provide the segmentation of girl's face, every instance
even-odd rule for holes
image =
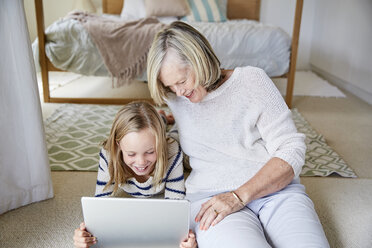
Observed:
[[[160,71],[159,78],[165,87],[169,87],[178,97],[182,96],[188,98],[190,102],[197,103],[201,101],[207,94],[206,89],[200,85],[194,89],[195,81],[195,74],[191,68],[183,63],[178,57],[175,51],[171,49],[169,49],[165,57]]]
[[[154,135],[148,127],[138,132],[131,132],[127,134],[123,137],[119,143],[120,148],[123,154],[124,161],[137,176],[148,178],[150,173],[154,170],[155,164],[157,160],[156,147],[156,139]]]

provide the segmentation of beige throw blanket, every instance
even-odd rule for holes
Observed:
[[[124,84],[141,75],[146,66],[147,56],[149,49],[156,33],[167,25],[160,23],[156,18],[148,18],[130,22],[123,22],[88,13],[80,12],[73,12],[67,17],[80,21],[85,29],[87,30],[98,49],[108,70],[113,77],[117,79],[117,86],[121,86]]]

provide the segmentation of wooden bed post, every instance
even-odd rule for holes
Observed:
[[[144,98],[83,98],[61,97],[50,97],[49,80],[49,71],[63,71],[55,67],[49,60],[45,52],[45,45],[46,41],[44,19],[43,0],[35,0],[36,21],[37,29],[37,33],[39,41],[39,57],[41,73],[41,77],[43,82],[43,88],[44,102],[57,103],[68,103],[91,104],[110,104],[121,105],[126,104],[133,101],[140,100],[145,100],[154,103],[152,99]],[[115,6],[121,6],[122,6],[123,2],[122,0],[120,4]],[[120,7],[120,11],[122,8]]]
[[[45,35],[44,31],[45,27],[44,22],[43,3],[42,0],[35,0],[35,4],[37,23],[38,42],[39,52],[39,61],[41,69],[42,82],[43,86],[43,92],[44,102],[50,102],[49,80],[48,73],[48,68],[47,59],[45,51]]]
[[[89,104],[107,104],[122,105],[137,100],[144,100],[149,101],[153,104],[153,99],[143,98],[82,98],[60,97],[50,97],[49,80],[49,71],[63,71],[55,67],[49,60],[46,55],[45,50],[45,45],[46,41],[44,19],[43,4],[43,0],[35,0],[35,4],[37,27],[39,51],[39,59],[41,70],[42,81],[43,87],[43,92],[44,102],[57,103],[66,103]],[[122,0],[120,4],[116,4],[115,6],[122,6],[123,2]],[[121,11],[122,7],[120,7],[118,11]],[[119,1],[121,0],[116,0],[116,2]]]
[[[293,29],[291,48],[291,53],[289,71],[287,79],[286,98],[286,102],[289,108],[293,107],[292,106],[292,101],[294,84],[296,68],[296,65],[298,46],[300,29],[302,13],[303,5],[303,0],[297,0],[296,3],[296,7],[294,20]]]

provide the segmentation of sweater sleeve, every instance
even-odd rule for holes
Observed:
[[[100,197],[109,196],[113,193],[114,185],[115,184],[112,184],[104,190],[105,187],[110,178],[109,172],[108,169],[108,164],[107,153],[103,148],[100,150],[99,157],[99,166],[98,170],[96,186],[95,197]]]
[[[257,122],[257,127],[265,144],[265,146],[269,153],[273,157],[277,157],[285,161],[292,166],[296,178],[298,177],[304,164],[306,146],[304,141],[305,135],[297,132],[297,130],[291,116],[291,112],[288,108],[282,96],[271,80],[263,70],[259,69],[257,72],[257,80],[259,89],[256,96],[258,106],[261,110]]]
[[[172,138],[168,146],[169,146],[169,153],[170,155],[168,161],[168,168],[167,173],[165,177],[165,190],[164,197],[167,199],[183,199],[185,196],[184,171],[183,173],[183,156],[181,148],[177,141]]]

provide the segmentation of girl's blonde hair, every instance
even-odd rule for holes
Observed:
[[[110,179],[106,185],[105,188],[114,183],[113,195],[117,190],[120,184],[126,183],[129,178],[134,176],[129,167],[124,163],[122,151],[119,146],[119,143],[125,135],[131,132],[138,132],[147,128],[151,130],[155,137],[156,141],[156,150],[157,158],[153,172],[151,174],[153,177],[155,186],[161,183],[168,165],[168,149],[166,135],[166,128],[164,123],[157,111],[152,105],[146,102],[132,102],[121,108],[116,115],[111,128],[110,134],[107,140],[103,142],[104,149],[109,152],[109,161],[108,168],[110,176]]]
[[[167,53],[168,49],[173,49],[177,54],[182,63],[191,67],[189,68],[195,72],[195,83],[194,87],[196,88],[200,85],[204,87],[208,91],[212,90],[217,83],[221,76],[220,63],[212,48],[207,40],[202,34],[192,27],[184,22],[176,21],[166,28],[158,32],[154,39],[148,55],[147,68],[147,75],[150,93],[156,104],[164,104],[164,100],[171,91],[163,85],[159,78],[162,63]]]

